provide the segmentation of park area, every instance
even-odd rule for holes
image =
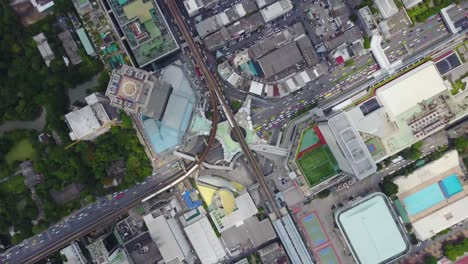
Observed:
[[[332,176],[336,175],[339,169],[336,161],[317,126],[314,126],[303,130],[299,143],[298,150],[296,156],[296,162],[299,168],[306,179],[310,187],[311,187],[324,180]]]
[[[36,153],[32,143],[29,139],[25,138],[16,143],[8,153],[6,154],[5,159],[8,164],[11,165],[16,161],[22,161],[35,158]]]

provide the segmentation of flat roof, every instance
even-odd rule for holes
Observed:
[[[234,226],[242,224],[244,220],[245,220],[254,215],[258,213],[258,210],[253,201],[249,193],[246,192],[235,198],[235,205],[236,209],[230,213],[225,212],[226,207],[220,210],[215,210],[210,213],[210,215],[214,220],[216,226],[219,232],[222,232]]]
[[[166,263],[177,259],[181,262],[185,259],[185,255],[190,251],[188,244],[179,227],[173,218],[167,219],[162,215],[155,215],[155,213],[144,215],[143,219],[147,226],[152,239],[155,241]]]
[[[85,30],[82,28],[80,28],[76,31],[81,42],[85,49],[86,53],[90,56],[94,56],[95,54],[94,48],[93,47],[89,39],[86,34]]]
[[[468,218],[468,210],[465,208],[468,208],[468,195],[432,213],[412,223],[413,228],[415,233],[419,239],[424,240],[428,239],[435,235],[441,231],[454,225]]]
[[[378,99],[384,107],[392,120],[397,116],[407,111],[421,102],[429,99],[447,89],[443,81],[443,80],[433,62],[429,61],[398,78],[377,89],[376,95]]]
[[[375,3],[380,12],[384,18],[387,18],[397,13],[398,11],[398,9],[393,0],[374,0]]]
[[[394,183],[399,186],[399,190],[398,195],[402,194],[432,179],[437,177],[445,172],[450,170],[459,166],[459,158],[457,150],[452,150],[444,155],[440,158],[416,170],[412,173],[407,176],[399,177],[394,180]]]
[[[362,179],[376,172],[376,166],[375,162],[370,154],[368,149],[349,117],[347,112],[342,112],[332,117],[328,122],[328,125],[335,138],[342,153],[346,158],[354,174],[357,178]],[[331,149],[334,154],[338,151],[330,144]],[[327,133],[326,129],[324,132]]]
[[[394,213],[385,195],[381,193],[374,193],[346,208],[337,212],[336,216],[336,220],[340,229],[344,236],[357,262],[361,264],[368,264],[387,263],[405,254],[409,249],[409,245]]]
[[[269,22],[281,16],[289,11],[293,8],[292,2],[289,0],[280,0],[264,8],[260,11],[265,21],[265,22]]]
[[[258,60],[262,70],[266,77],[270,77],[279,73],[303,61],[304,59],[295,41],[288,44],[276,50],[269,54],[264,56]]]
[[[217,238],[211,225],[207,217],[205,216],[198,221],[184,228],[185,231],[193,247],[199,258],[202,263],[213,264],[218,263],[218,261],[223,260],[226,255],[226,253],[221,243],[219,238]]]

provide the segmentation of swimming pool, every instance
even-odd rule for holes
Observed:
[[[410,216],[417,214],[445,200],[445,197],[440,187],[439,188],[439,183],[435,183],[403,199],[405,206],[407,211]]]
[[[447,197],[448,198],[462,191],[464,189],[463,188],[456,174],[453,174],[445,178],[440,182],[440,186],[446,198]]]

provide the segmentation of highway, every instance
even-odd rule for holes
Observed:
[[[249,148],[238,125],[235,120],[233,115],[222,93],[217,80],[206,64],[206,55],[202,54],[201,50],[195,42],[175,1],[176,0],[165,0],[173,16],[175,22],[179,28],[192,53],[194,59],[203,75],[204,75],[207,87],[211,94],[215,93],[218,101],[232,128],[238,139],[238,141],[257,181],[264,190],[271,207],[277,218],[281,216],[279,209],[276,204],[276,202],[257,161],[253,153]]]

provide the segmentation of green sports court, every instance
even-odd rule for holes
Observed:
[[[339,170],[338,165],[332,153],[327,145],[322,145],[302,155],[302,157],[296,161],[301,171],[307,180],[310,187],[332,176],[336,175]]]

